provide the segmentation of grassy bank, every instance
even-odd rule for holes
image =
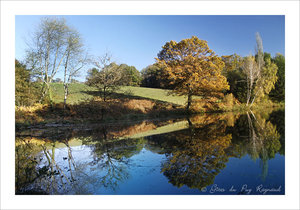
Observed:
[[[53,106],[38,104],[28,107],[16,107],[16,124],[17,128],[36,124],[57,123],[81,123],[90,121],[93,122],[107,122],[119,120],[135,120],[153,118],[158,118],[171,116],[186,115],[185,105],[187,98],[183,96],[175,95],[170,95],[170,91],[161,89],[137,87],[132,87],[126,86],[122,87],[110,96],[109,100],[105,102],[99,97],[99,93],[96,89],[81,83],[71,84],[69,88],[69,95],[66,109],[63,109],[63,86],[60,82],[52,84]],[[191,109],[191,113],[218,112],[222,112],[237,111],[241,112],[249,110],[249,107],[244,104],[240,104],[231,94],[225,96],[222,100],[213,97],[204,99],[199,97],[194,97]],[[284,103],[278,104],[268,101],[267,103],[251,106],[252,110],[263,110],[271,107],[284,108]]]
[[[135,120],[162,117],[166,117],[172,115],[184,115],[185,113],[184,106],[180,105],[185,103],[185,98],[181,96],[172,96],[168,94],[168,91],[160,89],[143,88],[135,87],[122,87],[117,91],[111,95],[108,101],[104,102],[99,96],[99,92],[94,88],[87,86],[84,84],[71,84],[69,88],[69,95],[66,109],[63,109],[63,85],[58,83],[52,84],[53,105],[51,106],[47,104],[35,104],[34,106],[26,107],[16,107],[16,124],[17,128],[24,127],[31,125],[53,123],[72,123],[95,122],[107,122],[119,120]],[[158,94],[154,94],[156,90]]]

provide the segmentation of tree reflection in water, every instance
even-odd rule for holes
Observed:
[[[101,171],[101,176],[98,182],[105,187],[116,191],[118,185],[129,177],[128,169],[129,165],[129,158],[135,154],[137,154],[142,149],[144,144],[143,139],[124,139],[120,141],[117,139],[108,139],[107,128],[103,127],[102,130],[102,134],[103,138],[94,139],[93,141],[96,142],[93,146],[93,161],[89,164],[96,167],[92,169]]]
[[[214,183],[215,176],[225,167],[229,157],[235,157],[240,158],[247,154],[254,160],[259,158],[261,162],[262,173],[261,176],[264,181],[268,173],[268,160],[275,157],[275,154],[280,150],[281,145],[279,140],[280,136],[273,124],[261,115],[251,112],[247,112],[246,115],[233,117],[229,115],[226,117],[221,118],[217,115],[203,115],[188,119],[189,124],[189,128],[185,130],[172,133],[162,137],[170,139],[169,144],[172,148],[167,154],[167,160],[162,166],[162,172],[169,180],[169,182],[178,187],[185,185],[191,188],[195,188],[200,189]],[[235,142],[232,142],[232,132],[235,136]],[[245,116],[247,119],[247,126],[243,122]],[[248,131],[244,133],[245,126],[248,127]],[[239,122],[235,124],[236,118],[239,118]]]
[[[74,194],[87,194],[91,193],[86,189],[84,184],[80,182],[76,182],[77,180],[82,179],[82,175],[85,175],[84,179],[88,181],[88,175],[83,172],[84,166],[81,164],[76,165],[75,161],[72,155],[72,150],[67,141],[60,144],[65,144],[64,148],[57,148],[57,142],[50,142],[46,140],[40,140],[30,139],[29,143],[23,143],[18,140],[19,144],[16,148],[16,156],[26,158],[26,153],[31,153],[33,149],[40,158],[36,159],[34,167],[28,167],[28,164],[23,165],[22,171],[30,171],[30,173],[24,174],[16,173],[16,194],[60,194],[70,192]],[[16,167],[22,163],[19,157],[16,161]],[[25,182],[19,181],[27,179],[31,179],[31,182]],[[58,156],[55,154],[59,152]],[[19,149],[22,148],[22,151]]]
[[[30,143],[24,139],[16,137],[15,159],[15,189],[17,194],[22,194],[23,192],[19,190],[24,186],[29,184],[33,182],[39,177],[40,177],[43,172],[43,170],[48,170],[44,168],[37,168],[38,162],[42,160],[42,156],[39,154],[40,150],[36,147],[36,144],[32,143]],[[39,189],[35,190],[37,191],[29,191],[28,194],[45,194],[44,192]]]
[[[247,116],[249,129],[248,146],[247,148],[249,148],[248,152],[251,158],[255,160],[259,158],[261,160],[262,174],[262,179],[264,180],[268,173],[268,160],[275,157],[275,153],[276,153],[280,150],[281,146],[279,139],[280,139],[280,136],[276,129],[276,127],[270,122],[265,119],[260,115],[256,115],[251,111],[247,112]]]
[[[190,188],[196,188],[200,189],[203,187],[214,183],[214,177],[225,167],[225,163],[228,161],[228,157],[225,152],[225,149],[229,147],[232,138],[231,134],[225,134],[226,124],[227,123],[226,119],[221,119],[217,116],[213,117],[206,115],[198,116],[188,119],[189,124],[189,128],[185,130],[173,133],[168,137],[172,139],[172,153],[167,154],[168,158],[166,162],[163,164],[162,169],[163,174],[167,177],[172,184],[179,187],[186,185]]]
[[[162,158],[161,172],[173,186],[180,187],[184,185],[190,188],[200,189],[214,183],[215,177],[225,168],[230,157],[240,158],[248,154],[254,160],[260,159],[262,171],[261,176],[264,180],[268,174],[268,160],[275,157],[276,153],[284,154],[284,149],[281,145],[284,140],[280,137],[284,131],[284,121],[278,121],[274,116],[269,120],[269,113],[260,114],[251,112],[240,115],[230,113],[197,115],[181,121],[167,121],[163,123],[144,122],[126,126],[109,126],[103,125],[89,129],[72,129],[60,131],[55,131],[58,135],[44,134],[39,137],[16,137],[16,194],[101,194],[108,191],[117,193],[120,185],[136,177],[130,177],[135,165],[132,161],[132,156],[140,154],[143,148],[155,154],[163,154],[166,158]],[[173,124],[179,126],[177,131],[172,126],[161,129],[161,133],[147,136],[147,132],[160,126]],[[143,133],[146,135],[138,138],[128,138],[137,133]],[[281,134],[276,130],[279,125]],[[276,122],[276,126],[270,122]],[[167,132],[170,127],[172,131]],[[280,117],[277,119],[285,119]]]
[[[84,153],[89,152],[83,160],[78,158],[75,160],[73,156],[73,149],[70,145],[70,141],[77,137],[67,132],[64,136],[65,139],[59,142],[48,138],[58,138],[56,137],[50,137],[45,139],[27,138],[16,138],[16,194],[90,194],[104,187],[112,190],[116,190],[119,184],[128,178],[129,158],[140,151],[144,146],[144,139],[123,139],[119,141],[117,137],[112,136],[108,134],[108,129],[104,126],[99,128],[91,135],[87,137],[85,134],[80,133],[81,139],[84,145]],[[37,160],[38,155],[41,159]]]

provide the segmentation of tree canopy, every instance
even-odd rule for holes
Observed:
[[[120,70],[122,73],[123,82],[122,85],[133,86],[139,86],[142,80],[140,72],[133,66],[129,66],[126,64],[122,64],[118,67],[120,67]]]
[[[115,90],[119,87],[122,80],[122,76],[120,71],[118,70],[119,66],[114,63],[110,63],[112,64],[106,66],[99,71],[94,77],[88,80],[87,83],[89,86],[93,86],[99,89],[102,97],[105,102],[106,100],[108,95],[109,95]]]
[[[51,102],[51,92],[50,85],[53,81],[56,74],[64,68],[64,86],[70,83],[71,79],[77,75],[79,70],[81,69],[86,60],[83,54],[84,54],[83,44],[79,33],[74,29],[67,25],[66,20],[62,18],[49,17],[51,18],[43,18],[31,38],[31,43],[30,41],[26,56],[26,62],[29,69],[31,69],[35,76],[41,80],[43,84],[42,92],[40,101],[43,101],[44,97],[48,94]]]
[[[232,93],[236,99],[237,98],[240,102],[246,102],[246,96],[247,90],[244,84],[245,84],[246,80],[245,79],[245,75],[243,72],[242,67],[244,62],[244,58],[236,54],[231,55],[223,56],[222,55],[222,59],[225,64],[225,66],[222,74],[226,77],[229,84],[230,88],[227,93]]]
[[[275,63],[278,68],[277,75],[278,79],[276,83],[275,84],[275,88],[270,92],[270,96],[276,100],[279,101],[284,101],[285,97],[285,57],[281,54],[276,54],[276,56],[271,60]]]
[[[181,95],[188,95],[188,100],[187,109],[189,109],[193,95],[206,96],[217,95],[224,90],[230,89],[225,76],[221,74],[224,64],[221,58],[216,55],[208,46],[206,41],[198,39],[195,35],[192,38],[183,40],[179,42],[173,41],[167,42],[162,48],[158,55],[157,62],[163,69],[162,76],[166,78],[169,84],[174,85],[174,92],[175,92]]]
[[[97,59],[93,62],[96,67],[96,68],[91,69],[89,74],[90,76],[86,82],[87,85],[95,87],[99,89],[101,96],[104,101],[106,101],[107,97],[108,96],[114,92],[123,82],[122,71],[120,71],[120,66],[116,64],[117,63],[110,61],[112,60],[112,56],[110,54],[106,53],[105,54]]]

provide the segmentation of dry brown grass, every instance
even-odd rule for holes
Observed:
[[[124,106],[129,109],[131,110],[135,110],[140,111],[143,113],[149,113],[147,112],[152,111],[155,104],[153,101],[147,100],[140,100],[132,99],[134,100],[129,100],[124,103]]]
[[[58,103],[51,106],[49,105],[35,104],[34,106],[26,107],[16,107],[15,110],[16,116],[15,114],[16,123],[25,124],[33,124],[51,121],[56,121],[56,122],[68,120],[89,120],[120,119],[126,115],[129,116],[149,114],[155,113],[160,111],[171,110],[176,110],[173,106],[165,103],[155,102],[151,100],[141,99],[111,99],[105,102],[99,98],[95,98],[87,102],[83,102],[76,104],[68,104],[64,110],[63,103]]]
[[[35,105],[27,107],[22,107],[24,106],[19,107],[15,106],[15,116],[16,122],[21,123],[32,123],[36,122],[38,123],[43,121],[44,119],[35,112],[39,111],[37,110],[44,109],[45,105],[37,104],[35,104]]]

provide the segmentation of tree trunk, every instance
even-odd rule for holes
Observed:
[[[192,94],[189,93],[188,96],[188,98],[186,110],[189,112],[190,111],[190,107],[192,102]]]
[[[249,83],[252,83],[248,80],[250,79],[247,79],[247,104],[246,104],[248,107],[251,98],[252,90],[252,85]]]
[[[248,106],[248,103],[249,105],[251,95],[249,89],[247,91],[247,101],[246,105]]]
[[[50,104],[52,108],[53,106],[52,93],[50,84],[48,84],[47,89],[48,87],[49,96]]]
[[[64,111],[66,107],[66,103],[68,94],[68,85],[66,84],[64,84],[64,105],[63,107]]]
[[[259,90],[255,93],[254,97],[250,105],[250,108],[252,106],[258,93],[262,87],[260,86]]]
[[[70,53],[70,51],[68,51],[65,64],[64,75],[64,85],[63,83],[64,87],[64,104],[63,108],[65,111],[66,105],[66,104],[68,93],[68,82],[72,81],[71,80],[71,78],[70,74],[67,82],[67,74],[68,64]]]
[[[106,100],[106,87],[104,87],[103,90],[103,99],[105,103]]]
[[[41,97],[40,98],[39,103],[42,103],[46,94],[46,90],[47,89],[43,88]]]
[[[48,91],[47,87],[46,82],[44,82],[42,88],[42,92],[41,90],[42,94],[40,98],[39,103],[42,103]]]

